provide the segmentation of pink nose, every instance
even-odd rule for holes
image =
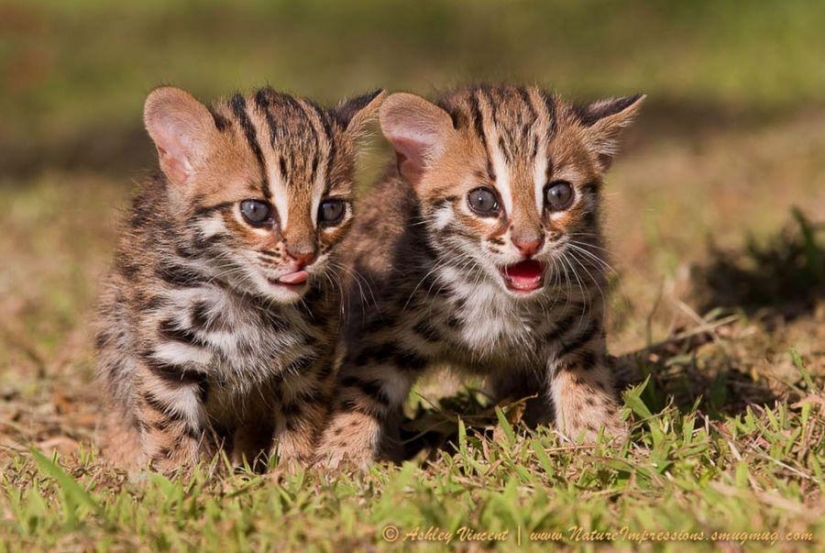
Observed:
[[[295,260],[300,269],[310,264],[314,261],[316,257],[316,251],[302,252],[294,252],[287,248],[287,253],[289,257]]]
[[[542,238],[537,238],[530,240],[513,240],[513,243],[522,255],[528,257],[534,255],[539,251],[543,244]]]

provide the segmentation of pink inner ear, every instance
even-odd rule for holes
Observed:
[[[184,141],[184,137],[179,136],[168,124],[162,125],[157,129],[156,144],[158,151],[160,164],[162,169],[172,181],[178,184],[185,184],[192,175],[192,165],[190,157],[192,154],[188,149]]]
[[[158,147],[159,160],[161,168],[171,181],[180,185],[185,184],[189,179],[191,175],[191,169],[187,169],[188,163],[183,162],[163,149]]]
[[[402,176],[412,184],[417,184],[420,180],[424,172],[426,165],[426,152],[429,145],[424,141],[405,136],[406,137],[391,137],[390,140],[393,145],[397,155],[398,169]]]

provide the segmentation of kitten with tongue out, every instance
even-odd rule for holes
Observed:
[[[360,277],[352,281],[346,322],[346,352],[339,377],[338,402],[319,449],[319,459],[332,466],[345,461],[359,465],[396,455],[401,408],[413,384],[432,365],[483,376],[495,401],[526,400],[525,422],[532,426],[549,423],[566,439],[592,442],[603,434],[617,439],[623,436],[612,377],[606,361],[604,326],[605,255],[599,222],[603,178],[615,153],[621,129],[630,123],[644,99],[639,95],[574,105],[536,87],[499,85],[462,88],[432,101],[405,92],[389,96],[380,110],[381,130],[395,151],[394,166],[362,201],[360,217],[348,239],[348,269]]]

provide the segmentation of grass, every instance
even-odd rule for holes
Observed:
[[[809,401],[794,410],[785,404],[751,409],[727,420],[714,420],[692,409],[682,414],[673,405],[653,415],[646,406],[644,385],[626,391],[624,415],[635,418],[634,444],[618,449],[602,446],[584,448],[562,443],[547,431],[529,435],[513,428],[501,417],[499,440],[479,435],[462,424],[454,449],[441,452],[425,469],[409,462],[400,467],[375,467],[368,474],[336,477],[305,470],[294,474],[236,474],[218,479],[203,471],[190,480],[170,480],[154,473],[132,483],[102,466],[91,451],[80,450],[70,463],[35,452],[4,462],[3,529],[11,549],[184,550],[336,550],[376,545],[381,549],[394,549],[398,542],[428,541],[441,536],[450,545],[546,550],[548,544],[574,546],[609,541],[622,548],[659,541],[664,550],[680,550],[689,542],[703,550],[723,543],[790,548],[813,547],[825,528],[821,498],[825,452],[821,406]],[[489,539],[473,542],[484,531]]]
[[[128,5],[89,0],[73,3],[0,1],[0,109],[4,114],[0,142],[0,551],[148,550],[407,550],[439,538],[429,549],[525,549],[770,550],[820,550],[825,539],[825,348],[825,106],[821,104],[823,13],[817,0],[774,3],[563,2],[429,2],[411,11],[400,3],[251,2],[236,6],[150,1]],[[315,471],[226,474],[219,459],[187,481],[148,474],[131,480],[103,464],[94,445],[101,400],[92,382],[94,355],[89,328],[100,278],[106,270],[130,183],[153,165],[153,152],[138,123],[144,93],[158,82],[173,81],[207,97],[266,82],[328,100],[379,85],[425,91],[471,80],[505,78],[551,83],[570,96],[590,97],[645,90],[652,97],[608,179],[606,225],[615,268],[609,336],[633,438],[626,446],[575,447],[545,429],[533,434],[521,427],[517,404],[496,411],[480,403],[476,394],[440,376],[420,386],[410,404],[410,462],[400,466],[378,465],[365,474],[333,475]],[[360,181],[367,183],[383,162],[369,155]]]

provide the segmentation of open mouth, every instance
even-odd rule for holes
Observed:
[[[544,263],[531,259],[500,268],[500,272],[508,289],[512,291],[524,293],[532,292],[541,288],[544,275]]]
[[[300,270],[282,275],[276,279],[269,278],[268,280],[272,285],[281,286],[294,289],[300,288],[306,284],[310,276],[308,272],[304,270]]]

